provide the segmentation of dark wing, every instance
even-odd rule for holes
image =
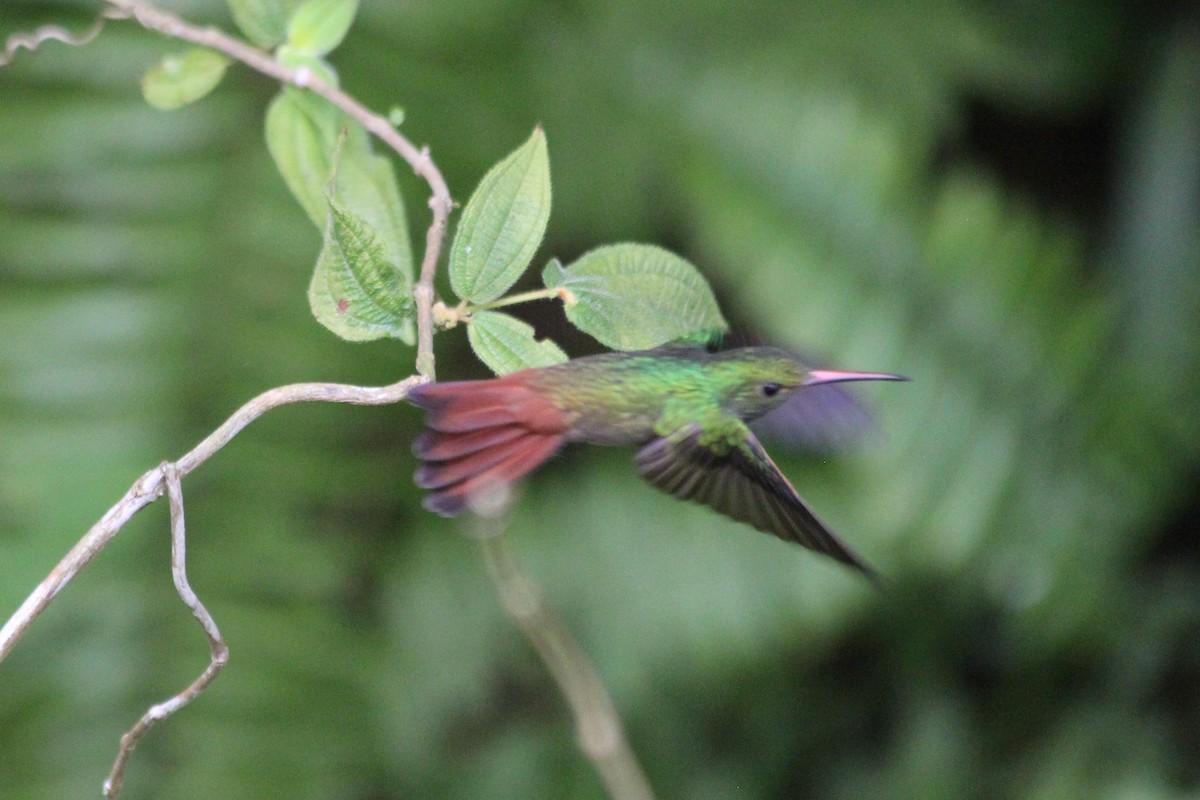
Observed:
[[[700,443],[701,429],[693,423],[671,437],[660,437],[645,445],[634,457],[639,473],[654,486],[679,498],[706,504],[723,514],[761,530],[830,556],[876,579],[874,571],[817,518],[748,429],[742,443],[725,454],[719,454]]]

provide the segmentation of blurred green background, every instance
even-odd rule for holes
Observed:
[[[1200,408],[1200,17],[1191,3],[1102,0],[730,2],[448,0],[367,4],[334,61],[348,89],[377,109],[403,105],[407,135],[431,147],[458,200],[540,121],[548,132],[556,202],[540,263],[617,240],[651,241],[678,250],[710,277],[731,320],[840,367],[905,372],[912,384],[862,388],[879,430],[839,459],[779,453],[781,464],[822,515],[893,582],[881,593],[845,570],[642,485],[623,450],[572,451],[530,481],[512,521],[511,541],[599,666],[652,782],[663,798],[1200,798]],[[61,556],[147,467],[182,454],[256,392],[307,379],[383,384],[412,372],[412,352],[397,344],[345,345],[310,319],[304,294],[320,240],[273,170],[262,142],[262,111],[277,87],[239,68],[204,102],[167,115],[144,106],[135,82],[149,64],[179,46],[120,22],[85,49],[51,44],[0,71],[0,616],[7,617]],[[412,408],[309,407],[274,411],[186,480],[191,578],[232,647],[231,665],[206,696],[146,737],[131,762],[126,798],[601,798],[602,787],[576,748],[569,714],[540,663],[499,610],[473,544],[458,524],[421,512],[408,447],[419,421]],[[204,668],[208,648],[171,586],[166,506],[144,511],[36,624],[0,670],[0,795],[9,800],[98,796],[122,730]],[[0,38],[51,21],[84,28],[96,5],[82,0],[3,0]],[[458,329],[437,338],[441,377],[481,376]],[[575,355],[595,350],[547,304],[532,318]],[[400,166],[417,242],[427,222],[422,187]],[[216,0],[172,4],[195,21],[229,22]]]

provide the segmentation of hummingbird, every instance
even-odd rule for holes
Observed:
[[[456,516],[490,491],[515,483],[552,457],[569,442],[640,447],[633,459],[640,475],[656,488],[679,498],[705,504],[725,516],[831,557],[874,578],[874,571],[818,518],[773,461],[748,425],[810,387],[848,381],[907,380],[902,375],[811,369],[786,350],[770,347],[747,347],[718,351],[688,343],[632,352],[613,352],[574,359],[554,366],[524,369],[494,379],[423,384],[411,391],[408,400],[426,411],[426,429],[415,441],[412,450],[421,463],[414,476],[415,484],[429,492],[422,505],[445,516]]]

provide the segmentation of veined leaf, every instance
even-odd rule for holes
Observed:
[[[467,328],[469,341],[476,355],[493,371],[501,375],[525,368],[549,366],[567,361],[567,355],[550,339],[538,340],[534,338],[534,329],[528,324],[502,312],[483,311],[474,314]]]
[[[328,206],[326,198],[326,187],[332,168],[332,153],[337,134],[336,110],[318,103],[312,98],[297,90],[284,89],[271,103],[267,111],[265,125],[268,150],[291,192],[319,230],[325,228]]]
[[[395,265],[402,277],[406,294],[412,286],[413,260],[406,215],[391,160],[383,156],[363,151],[343,156],[337,165],[333,183],[334,196],[346,207],[365,220],[379,235],[388,260]]]
[[[275,98],[268,111],[266,124],[268,147],[289,188],[316,225],[324,231],[328,208],[327,193],[334,166],[333,156],[342,132],[346,133],[338,160],[334,184],[335,196],[341,204],[372,224],[383,238],[389,256],[407,275],[411,275],[411,246],[404,208],[390,160],[372,152],[365,131],[319,97],[289,88]]]
[[[287,42],[291,47],[300,52],[318,56],[327,54],[340,44],[353,21],[358,7],[358,0],[308,0],[292,14],[287,27]]]
[[[389,336],[411,343],[413,339],[412,323],[413,311],[412,301],[406,282],[398,269],[386,256],[386,250],[380,235],[366,220],[330,201],[329,225],[309,290],[310,307],[317,320],[343,339],[351,341],[368,341]]]
[[[268,147],[285,181],[314,224],[327,236],[330,205],[328,194],[331,190],[336,204],[369,227],[382,250],[383,258],[393,269],[397,293],[408,299],[411,293],[413,266],[407,219],[390,160],[372,152],[365,131],[319,97],[289,88],[273,101],[267,113],[266,127]],[[331,296],[321,303],[313,303],[314,314],[320,306],[324,311],[317,317],[328,327],[337,299]],[[315,274],[309,297],[321,297],[326,280]],[[398,338],[412,342],[410,331]],[[318,272],[322,270],[323,258],[318,261]],[[345,136],[338,149],[343,130]]]
[[[495,166],[485,175],[464,209],[450,253],[449,270],[452,288],[459,297],[475,302],[485,302],[496,298],[512,286],[529,264],[543,237],[550,213],[551,195],[548,153],[544,133],[539,126],[525,143]]]
[[[161,110],[173,110],[193,102],[205,96],[221,82],[229,62],[225,56],[208,48],[194,47],[182,53],[166,56],[146,73],[141,84],[144,97],[149,104]]]
[[[348,127],[349,121],[337,110],[320,98],[296,89],[287,88],[272,101],[266,114],[265,129],[268,149],[277,167],[292,193],[318,229],[324,231],[328,213],[327,186],[332,170],[332,159],[341,128],[346,128],[348,133],[341,157],[344,164],[358,148],[357,140],[361,131],[356,126]]]
[[[571,292],[576,302],[566,304],[566,315],[572,323],[607,346],[622,350],[643,349],[691,336],[727,330],[728,326],[705,279],[688,261],[670,252],[651,245],[624,243],[599,248],[586,254],[567,268],[553,259],[542,272],[545,285],[550,288],[565,288]]]
[[[240,30],[257,45],[266,48],[274,47],[284,41],[289,20],[296,9],[302,4],[303,0],[226,0],[235,22]]]

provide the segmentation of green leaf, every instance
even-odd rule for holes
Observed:
[[[339,128],[339,112],[320,99],[295,89],[285,89],[271,103],[266,114],[265,129],[268,150],[291,192],[319,230],[325,230],[328,213],[327,186],[332,170],[332,155],[336,146]]]
[[[174,110],[202,98],[219,84],[229,63],[228,59],[220,53],[206,48],[194,47],[180,54],[167,55],[143,77],[141,85],[144,97],[149,104],[161,110]]]
[[[703,333],[707,335],[729,329],[704,278],[693,265],[673,253],[651,245],[624,243],[599,248],[586,254],[567,268],[553,259],[542,272],[546,287],[569,289],[575,301],[565,303],[566,315],[572,323],[607,346],[621,350],[644,349]]]
[[[302,4],[302,0],[227,0],[230,9],[235,22],[241,31],[256,44],[265,48],[271,48],[284,41],[289,19],[297,8]]]
[[[265,124],[268,148],[291,191],[320,230],[324,231],[328,208],[327,195],[334,168],[334,154],[339,151],[335,187],[338,200],[355,213],[365,217],[390,240],[390,255],[407,263],[412,262],[406,219],[390,160],[372,152],[367,136],[361,127],[322,99],[310,93],[288,88],[284,90],[269,107]]]
[[[286,89],[270,104],[265,122],[268,149],[292,193],[328,241],[330,204],[329,193],[343,210],[366,225],[377,240],[383,259],[392,266],[394,274],[388,279],[398,281],[395,291],[407,298],[411,295],[413,260],[406,215],[390,159],[373,153],[364,130],[321,98],[300,90]],[[319,320],[344,338],[350,338],[338,323],[336,292],[326,292],[327,278],[321,278],[324,253],[310,289],[310,303]],[[403,335],[371,327],[370,339],[389,334],[411,343],[411,323],[406,322]]]
[[[499,375],[530,367],[543,367],[565,362],[568,356],[550,339],[536,340],[532,326],[505,313],[493,311],[482,311],[473,315],[467,329],[469,341],[475,354],[490,368]]]
[[[529,264],[543,237],[550,213],[551,195],[548,153],[544,134],[539,125],[525,143],[495,166],[485,175],[464,209],[449,257],[449,269],[452,288],[458,296],[479,303],[495,299],[512,286]]]
[[[364,219],[331,201],[329,205],[329,223],[322,248],[308,293],[311,309],[318,321],[341,338],[351,341],[368,341],[390,336],[411,343],[413,339],[412,326],[413,304],[404,275],[386,256],[385,246],[377,231]]]
[[[335,197],[349,209],[366,221],[379,234],[386,259],[395,265],[404,283],[404,291],[410,294],[413,271],[413,259],[406,214],[390,158],[366,152],[357,152],[344,155],[337,167],[333,188]]]
[[[309,0],[298,8],[288,23],[287,40],[290,46],[300,52],[315,55],[325,55],[334,49],[342,41],[354,19],[358,6],[358,0]]]

